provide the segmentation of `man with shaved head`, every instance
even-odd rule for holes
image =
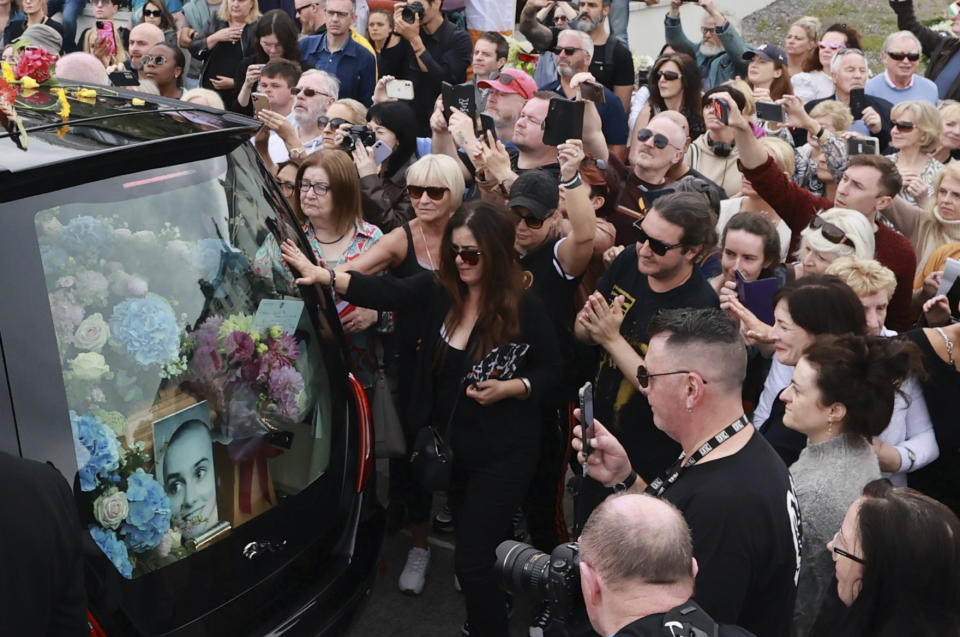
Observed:
[[[109,86],[110,82],[105,68],[98,58],[88,53],[78,51],[65,55],[56,62],[55,71],[57,79],[63,81],[72,81]]]
[[[579,538],[581,589],[590,622],[598,634],[625,637],[662,634],[666,622],[677,621],[703,629],[713,625],[713,620],[692,601],[698,565],[694,557],[690,530],[680,511],[667,501],[643,494],[622,494],[607,499],[592,513]],[[736,627],[720,626],[718,636],[723,637],[747,637],[749,633]],[[689,634],[683,631],[673,634]]]
[[[158,44],[163,43],[165,39],[163,31],[155,25],[144,22],[141,22],[130,31],[129,40],[129,58],[124,64],[126,69],[139,71],[141,68],[141,59],[150,49]]]
[[[634,380],[652,411],[654,426],[679,445],[678,459],[656,475],[638,472],[625,435],[594,421],[588,465],[588,476],[604,485],[664,498],[678,507],[692,530],[694,555],[699,566],[694,599],[716,620],[739,625],[758,635],[789,636],[801,550],[800,514],[787,467],[744,415],[741,394],[748,356],[736,321],[720,309],[681,309],[663,310],[651,319],[647,328],[649,340],[642,357],[635,351]],[[573,447],[582,450],[582,439],[576,438]],[[579,426],[574,434],[583,436]]]

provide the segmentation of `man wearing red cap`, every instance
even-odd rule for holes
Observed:
[[[498,138],[506,144],[512,142],[514,127],[524,106],[537,90],[536,84],[531,76],[519,69],[505,69],[493,78],[480,80],[476,83],[479,89],[488,91],[486,106],[482,113],[490,115],[494,120],[497,132]]]

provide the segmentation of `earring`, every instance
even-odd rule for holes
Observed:
[[[832,420],[828,420],[828,424],[827,431],[828,434],[832,435],[833,429],[833,422]]]

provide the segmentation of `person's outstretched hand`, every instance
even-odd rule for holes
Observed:
[[[625,450],[614,435],[607,430],[598,420],[594,419],[593,424],[593,436],[589,442],[593,450],[586,459],[588,465],[587,474],[592,478],[605,486],[609,487],[623,481],[630,475],[632,468]],[[578,452],[577,459],[582,465],[585,459],[583,452],[583,425],[577,425],[573,432],[572,446]],[[573,414],[579,421],[582,417],[580,409],[576,409]]]

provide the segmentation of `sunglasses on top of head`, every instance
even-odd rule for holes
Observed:
[[[918,52],[904,53],[906,52],[895,52],[891,51],[886,54],[891,58],[896,61],[903,61],[905,58],[912,62],[917,62],[920,58],[920,53]]]
[[[815,215],[811,220],[808,227],[813,230],[820,230],[823,237],[832,243],[840,245],[843,244],[856,249],[856,245],[845,233],[842,228],[830,222],[825,220],[819,215]]]
[[[655,254],[662,257],[669,251],[681,247],[682,243],[673,244],[669,244],[657,239],[650,237],[643,229],[641,224],[642,220],[638,219],[632,224],[636,237],[636,241],[640,244],[648,243],[651,250]]]
[[[473,266],[478,264],[482,252],[476,248],[467,248],[454,245],[451,245],[451,249],[454,259],[459,256],[460,258],[465,264]]]

